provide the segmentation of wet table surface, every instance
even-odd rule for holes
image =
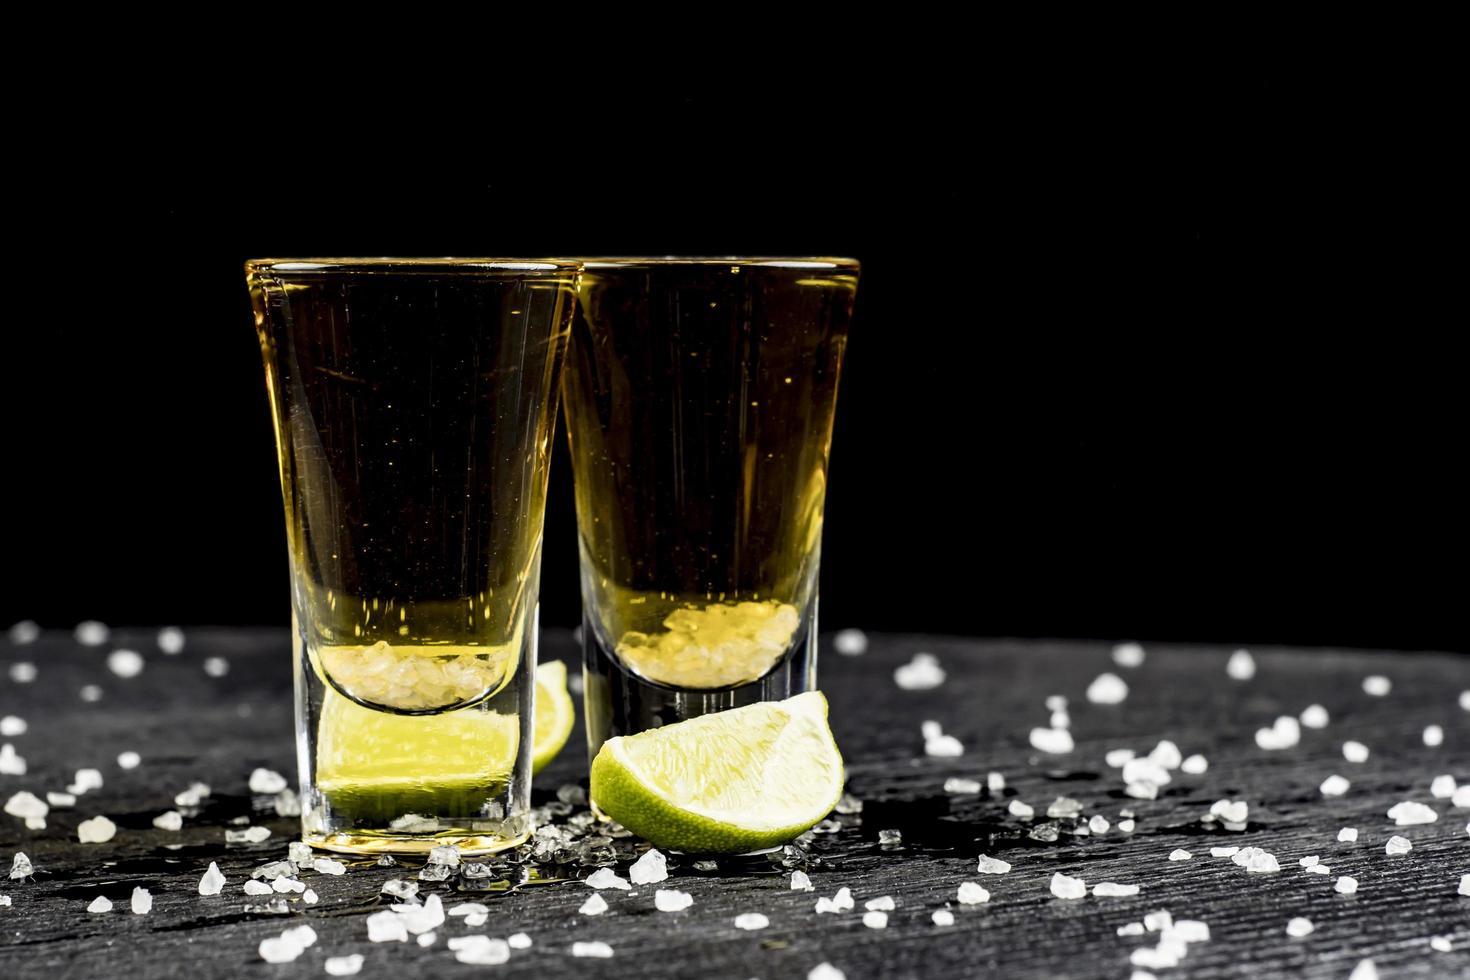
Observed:
[[[1134,951],[1159,946],[1159,934],[1118,935],[1156,909],[1208,925],[1209,941],[1190,943],[1178,966],[1150,968],[1161,977],[1346,977],[1367,957],[1383,976],[1470,977],[1470,898],[1456,894],[1470,867],[1469,810],[1430,792],[1437,774],[1470,782],[1470,715],[1458,702],[1470,683],[1470,658],[1451,654],[1254,649],[1257,672],[1249,681],[1226,677],[1227,648],[1151,646],[1141,667],[1115,667],[1109,645],[875,635],[863,656],[836,656],[827,637],[821,674],[860,813],[837,816],[842,829],[813,837],[805,860],[816,892],[794,891],[774,860],[747,871],[701,871],[678,859],[664,885],[692,893],[693,907],[673,914],[654,910],[653,887],[603,892],[611,908],[596,918],[577,914],[591,890],[577,881],[461,896],[452,882],[422,884],[422,893],[489,904],[489,922],[475,929],[452,917],[431,945],[368,942],[365,917],[390,902],[378,892],[389,877],[414,877],[419,863],[353,866],[341,877],[302,872],[320,900],[312,907],[292,893],[278,915],[241,891],[252,869],[285,856],[295,821],[255,811],[246,780],[255,767],[293,772],[289,643],[284,631],[203,629],[189,632],[182,654],[162,655],[152,631],[116,631],[106,646],[84,648],[67,632],[48,632],[25,646],[0,638],[0,715],[23,718],[27,731],[2,737],[27,764],[25,774],[0,773],[0,797],[63,790],[80,767],[100,769],[104,782],[32,830],[10,814],[1,817],[0,977],[127,977],[322,976],[327,957],[362,953],[362,977],[509,975],[529,977],[802,977],[827,962],[849,977],[1130,977]],[[1175,770],[1155,800],[1131,799],[1104,753],[1126,747],[1145,755],[1165,738],[1209,763],[1202,775]],[[470,932],[502,938],[522,931],[534,942],[497,967],[458,964],[445,941]],[[1328,709],[1326,728],[1302,728],[1299,745],[1268,751],[1257,746],[1256,731],[1315,702]],[[1047,697],[1066,697],[1075,750],[1047,755],[1029,745],[1030,730],[1049,725]],[[267,965],[256,952],[262,940],[306,922],[320,938],[292,964]],[[537,802],[586,775],[579,727],[567,749],[537,780]],[[1137,896],[1060,900],[1049,889],[1053,874],[1140,886]],[[900,690],[893,671],[921,650],[936,656],[948,679],[929,690]],[[211,799],[175,833],[151,825],[194,780],[213,786]],[[1064,795],[1110,823],[1107,832],[1078,836],[1075,820],[1047,820],[1048,806]],[[1122,675],[1131,691],[1120,705],[1089,704],[1084,691],[1105,670]],[[1250,873],[1211,847],[1260,847],[1278,858],[1279,872]],[[920,722],[935,720],[965,748],[959,757],[926,757]],[[1439,815],[1435,823],[1398,827],[1385,814],[1402,800],[1424,803]],[[1244,831],[1201,820],[1219,799],[1247,801]],[[272,831],[264,843],[225,845],[230,820],[244,815]],[[107,844],[79,844],[77,823],[100,813],[118,824]],[[144,670],[130,679],[108,672],[106,654],[122,646],[143,654]],[[945,792],[947,778],[985,780],[991,771],[1005,776],[1003,791]],[[895,902],[884,930],[864,925],[864,902],[887,895]],[[211,860],[228,878],[222,895],[201,898],[196,885]],[[814,901],[849,887],[856,910],[817,915]],[[576,658],[570,634],[545,634],[542,658]],[[607,942],[612,959],[573,958],[573,942]],[[978,882],[991,894],[986,904],[959,904],[961,883]],[[735,915],[761,911],[771,924],[754,933],[734,928]],[[137,885],[153,894],[152,912],[132,915],[127,900]],[[1318,787],[1333,773],[1351,781],[1345,795],[1325,799]],[[33,877],[7,880],[14,851],[30,856]],[[981,852],[1011,863],[1008,874],[977,874]],[[1366,762],[1347,762],[1341,747],[1349,739],[1369,746]],[[1295,939],[1285,929],[1295,916],[1310,919],[1316,931]],[[1369,674],[1392,680],[1386,697],[1364,693]],[[225,657],[229,673],[215,678],[202,669],[207,657]],[[1395,833],[1413,843],[1407,855],[1385,853]],[[87,913],[97,894],[115,902],[112,913]],[[1029,822],[1008,812],[1017,799],[1037,810]],[[1309,854],[1332,870],[1323,876],[1298,865]],[[1333,890],[1341,875],[1358,879],[1352,896]],[[1442,727],[1442,745],[1425,745],[1428,725]],[[116,762],[125,750],[142,756],[131,770]],[[937,926],[931,914],[947,907],[955,923]],[[1341,827],[1357,828],[1356,843],[1338,842]],[[898,846],[880,844],[885,829],[901,833]],[[93,702],[79,696],[86,684],[101,688]]]

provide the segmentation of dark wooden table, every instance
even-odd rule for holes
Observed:
[[[477,930],[451,918],[433,946],[368,943],[363,918],[378,908],[381,883],[415,868],[354,867],[341,878],[303,873],[321,901],[308,908],[293,894],[285,917],[248,911],[241,885],[257,865],[285,857],[295,821],[257,816],[274,834],[264,844],[224,846],[230,819],[252,812],[246,777],[257,766],[294,773],[288,641],[284,631],[192,630],[182,655],[164,656],[150,631],[117,631],[107,646],[86,649],[59,631],[22,647],[0,640],[0,714],[25,718],[29,731],[6,739],[29,764],[25,775],[0,775],[0,796],[63,789],[80,767],[101,769],[105,782],[35,831],[0,813],[0,929],[0,978],[321,976],[326,957],[363,953],[362,977],[509,975],[528,977],[800,977],[827,961],[850,977],[1129,977],[1131,952],[1158,939],[1117,934],[1155,909],[1207,923],[1211,936],[1159,977],[1346,977],[1361,959],[1373,958],[1381,976],[1470,977],[1470,898],[1457,895],[1461,875],[1470,873],[1469,811],[1430,796],[1430,779],[1444,772],[1470,782],[1470,716],[1456,701],[1470,685],[1470,658],[1448,654],[1257,649],[1254,680],[1227,679],[1225,648],[1153,646],[1138,669],[1116,668],[1107,645],[875,635],[863,656],[824,655],[821,675],[855,795],[865,808],[809,845],[814,893],[791,891],[785,876],[697,871],[684,862],[666,885],[693,893],[693,908],[673,914],[654,911],[652,889],[604,893],[612,908],[594,919],[576,913],[591,891],[576,880],[487,896],[456,896],[448,883],[422,888],[492,905],[490,921]],[[1206,774],[1175,776],[1156,801],[1130,799],[1103,754],[1119,747],[1146,753],[1164,738],[1209,760]],[[1038,841],[1029,835],[1058,796],[1072,797],[1113,824],[1106,834]],[[525,931],[535,943],[500,966],[460,965],[445,940],[471,931],[497,937]],[[1332,722],[1284,751],[1257,748],[1255,730],[1312,703],[1327,707]],[[1068,697],[1075,751],[1045,756],[1028,745],[1029,730],[1047,724],[1047,696]],[[1048,889],[1053,872],[1142,886],[1137,897],[1056,899]],[[290,965],[267,965],[256,952],[261,939],[309,922],[320,940]],[[175,834],[150,823],[194,779],[215,789],[207,808]],[[920,649],[937,655],[949,680],[931,691],[900,690],[892,672]],[[538,780],[538,799],[586,774],[580,729],[561,757]],[[1250,875],[1210,847],[1259,846],[1278,856],[1280,872]],[[1249,827],[1234,834],[1199,820],[1222,797],[1249,801]],[[1083,691],[1104,670],[1126,677],[1132,692],[1119,706],[1090,705]],[[966,747],[960,758],[926,758],[919,724],[935,720]],[[1385,812],[1404,799],[1432,805],[1438,822],[1398,829]],[[992,770],[1007,779],[1003,793],[947,794],[946,777],[984,778]],[[107,844],[80,845],[77,823],[99,813],[117,822],[119,833]],[[120,646],[140,651],[147,667],[131,680],[108,672],[105,654]],[[864,927],[863,902],[887,894],[897,903],[884,930]],[[812,905],[846,885],[858,901],[855,911],[817,915]],[[213,859],[229,879],[219,897],[199,897],[197,881]],[[543,658],[576,658],[571,636],[551,631],[543,639]],[[960,906],[955,891],[965,881],[980,882],[993,896],[984,905]],[[612,959],[572,958],[574,940],[611,944]],[[28,854],[37,872],[29,881],[6,878],[15,850]],[[1352,780],[1346,796],[1324,800],[1317,787],[1334,772]],[[127,898],[138,884],[155,896],[151,914],[131,915]],[[976,874],[981,851],[1013,863],[1008,875]],[[771,919],[764,931],[738,931],[733,916],[758,910]],[[1370,673],[1391,678],[1391,694],[1371,698],[1361,687]],[[1340,745],[1351,738],[1371,747],[1366,763],[1346,762]],[[17,684],[7,668],[19,660],[37,665],[35,680]],[[1289,938],[1286,923],[1301,915],[1316,925],[1306,938]],[[1413,842],[1410,854],[1390,857],[1384,843],[1396,833]],[[201,665],[210,655],[228,658],[228,675],[208,677]],[[1012,798],[1037,807],[1031,823],[1007,814]],[[88,914],[86,905],[100,893],[117,903],[111,914]],[[1316,854],[1334,873],[1310,874],[1297,861]],[[137,768],[121,770],[115,758],[127,749],[142,755]],[[1339,874],[1359,879],[1356,895],[1334,892]],[[1442,725],[1444,744],[1427,748],[1422,730]],[[949,905],[956,923],[938,927],[930,913]],[[901,830],[901,846],[883,847],[879,831]],[[1116,827],[1125,808],[1137,813],[1131,834]],[[1357,827],[1357,843],[1338,843],[1339,827]],[[88,683],[103,689],[95,703],[78,696]],[[1435,936],[1449,937],[1450,953],[1430,948]],[[1167,859],[1177,847],[1193,853],[1188,862]]]

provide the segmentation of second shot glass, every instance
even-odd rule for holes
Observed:
[[[738,258],[585,259],[563,386],[578,515],[583,606],[584,690],[589,751],[594,756],[604,740],[756,701],[781,699],[811,689],[816,683],[817,586],[830,445],[838,381],[858,284],[859,264],[848,258]]]

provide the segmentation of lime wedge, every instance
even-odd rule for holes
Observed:
[[[538,772],[558,754],[567,742],[573,727],[575,715],[574,705],[567,688],[567,671],[565,663],[560,661],[550,661],[537,665],[535,679],[535,700],[533,742],[533,773]]]
[[[760,703],[703,716],[631,736],[611,738],[603,744],[591,767],[591,796],[609,817],[661,848],[694,853],[741,853],[782,844],[816,824],[832,810],[841,795],[845,775],[842,760],[827,722],[827,703],[821,692],[808,692],[784,701]]]

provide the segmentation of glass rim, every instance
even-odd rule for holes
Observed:
[[[686,256],[664,255],[660,256],[578,256],[576,260],[588,269],[646,266],[674,266],[733,265],[818,271],[859,271],[860,261],[849,257],[815,256],[726,255],[720,256]]]
[[[243,264],[248,274],[277,272],[294,273],[377,272],[434,270],[521,273],[562,273],[579,271],[582,263],[576,259],[490,257],[401,257],[391,256],[339,257],[282,257],[249,259]]]

